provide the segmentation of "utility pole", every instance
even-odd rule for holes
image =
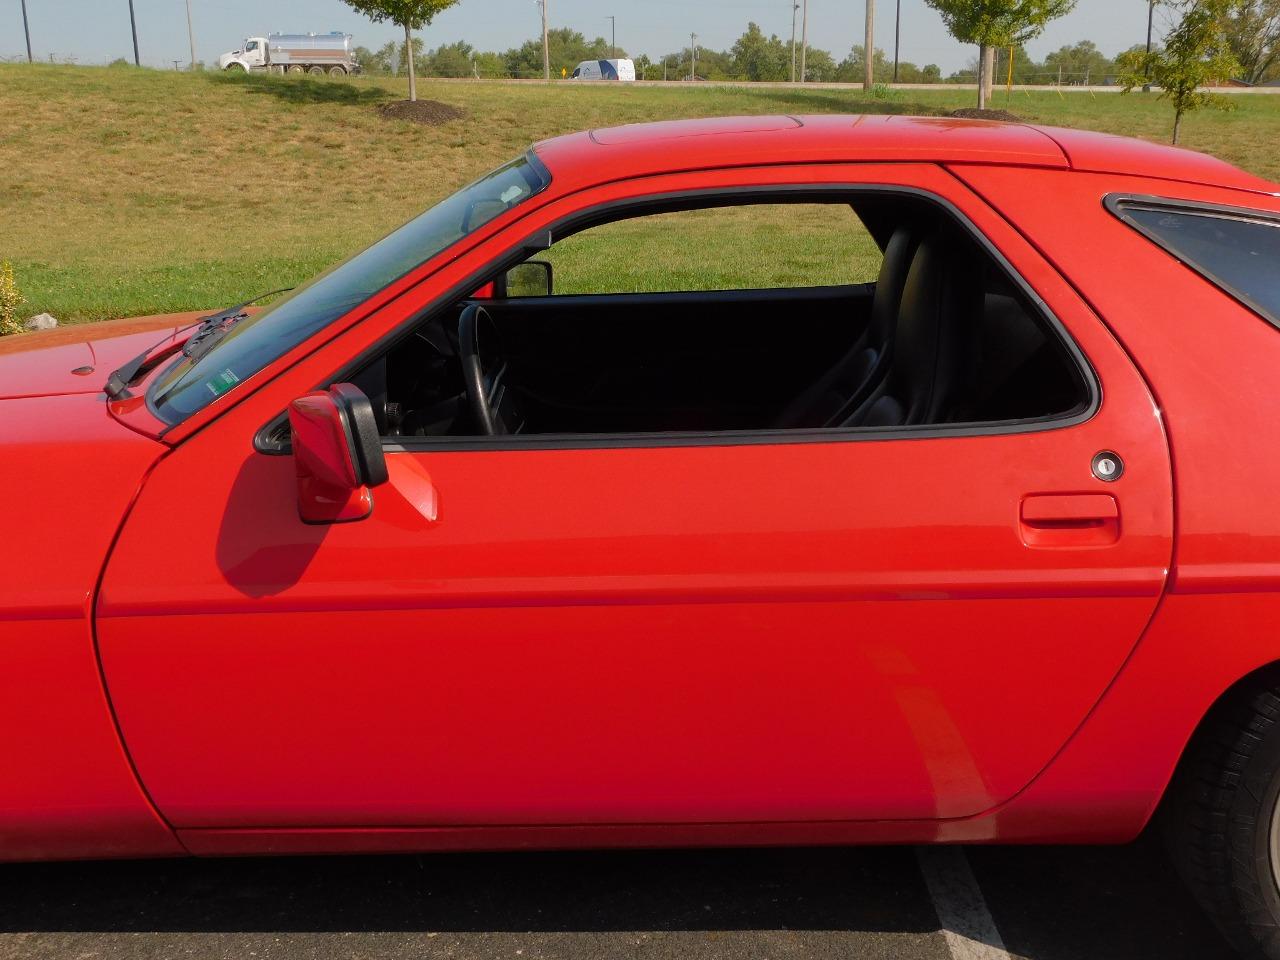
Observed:
[[[864,49],[865,70],[864,75],[864,91],[870,92],[874,84],[874,0],[866,0],[865,44]]]
[[[21,0],[22,13],[27,52],[29,64],[33,62],[31,43],[30,38],[26,4],[26,0]]]
[[[807,36],[807,14],[808,0],[802,0],[803,4],[802,9],[802,37],[800,67],[800,84],[806,81]]]
[[[548,15],[547,6],[548,0],[537,0],[541,8],[542,20],[542,35],[544,70],[544,81],[549,82],[550,78],[549,44],[548,33]]]
[[[616,34],[616,16],[610,15],[612,16],[605,17],[611,21],[611,55],[615,60],[617,57]]]
[[[134,10],[133,0],[129,0],[129,10],[131,22],[132,37],[135,62],[135,66],[140,66],[140,60],[136,26],[136,20]]]
[[[1154,8],[1156,0],[1149,0],[1149,9],[1146,44],[1146,53],[1149,57],[1152,52]],[[1143,84],[1143,92],[1150,92],[1152,88],[1150,82]],[[1145,65],[1144,73],[1149,80],[1150,75],[1150,68],[1149,63]]]
[[[799,3],[794,0],[790,0],[792,6],[791,29],[791,84],[796,82],[797,57],[796,36],[796,16],[800,7]]]
[[[690,81],[694,81],[696,78],[696,53],[697,49],[696,45],[697,37],[695,33],[691,33],[691,60]]]
[[[190,68],[193,72],[196,68],[196,54],[194,36],[192,21],[191,0],[186,0],[186,6],[190,51]]]
[[[896,85],[899,79],[899,64],[900,42],[901,20],[901,0],[897,0],[895,24],[894,62],[893,81]]]

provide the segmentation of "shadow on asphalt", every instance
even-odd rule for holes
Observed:
[[[794,931],[818,941],[819,931],[903,936],[897,957],[945,956],[935,914],[911,850],[898,848],[494,854],[9,865],[0,868],[0,933],[222,933],[439,932],[446,933],[680,931]],[[1010,953],[1033,960],[1192,960],[1216,960],[1229,956],[1149,842],[1123,848],[969,848],[967,854]]]

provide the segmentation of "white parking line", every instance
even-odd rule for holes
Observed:
[[[1007,952],[962,848],[955,846],[936,845],[917,847],[917,859],[940,922],[940,928],[954,960],[1010,960],[1011,955]]]

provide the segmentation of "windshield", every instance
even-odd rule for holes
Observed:
[[[153,410],[163,420],[173,425],[190,416],[361,303],[496,217],[544,189],[550,182],[548,173],[531,153],[497,170],[439,204],[365,250],[325,272],[257,314],[240,319],[211,351],[195,359],[181,358],[153,385],[148,395]]]

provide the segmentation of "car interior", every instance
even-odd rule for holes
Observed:
[[[914,196],[868,193],[829,206],[852,212],[881,253],[875,282],[776,286],[748,289],[691,289],[558,293],[551,265],[536,259],[496,278],[475,294],[428,314],[390,349],[350,379],[370,396],[385,438],[812,431],[1047,421],[1086,410],[1091,395],[1080,365],[1049,318],[973,233],[940,206]],[[657,244],[691,242],[672,232]],[[556,237],[557,245],[580,230]]]

